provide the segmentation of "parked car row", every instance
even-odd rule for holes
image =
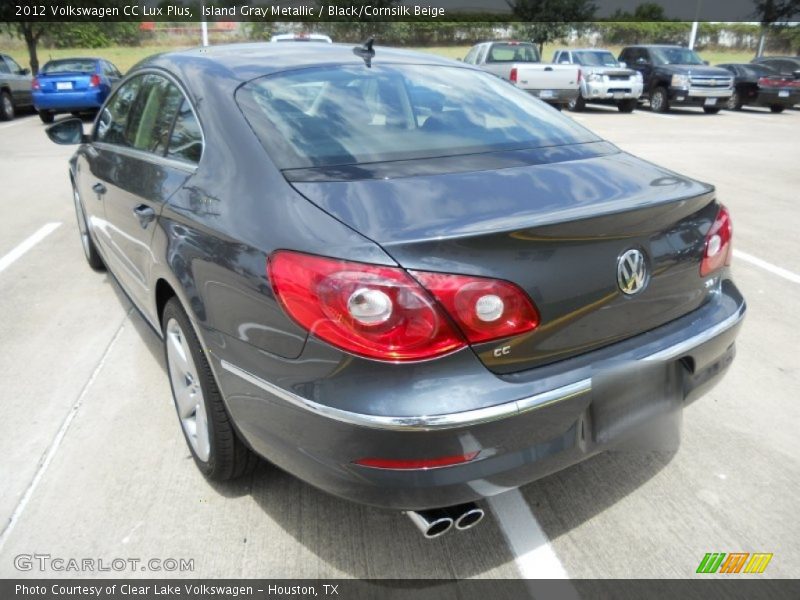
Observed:
[[[556,49],[551,65],[542,63],[537,46],[531,42],[495,41],[474,45],[463,61],[496,75],[560,109],[565,106],[574,111],[583,111],[587,103],[614,104],[621,112],[630,113],[641,103],[647,102],[652,111],[660,113],[669,111],[672,106],[701,107],[706,113],[715,114],[724,108],[737,110],[746,105],[766,107],[777,113],[800,102],[800,58],[784,57],[761,57],[748,64],[729,64],[710,66],[693,50],[675,45],[637,45],[624,47],[616,59],[610,50],[596,48]]]
[[[8,55],[0,54],[0,119],[7,120],[13,119],[18,109],[31,107],[35,109],[44,123],[52,123],[56,114],[63,113],[79,114],[86,112],[96,112],[122,77],[122,73],[110,62],[98,57],[57,59],[48,61],[42,68],[36,77],[32,76],[29,69],[23,68]]]

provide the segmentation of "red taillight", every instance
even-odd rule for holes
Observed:
[[[90,79],[89,86],[92,87],[97,87],[100,85],[101,81],[99,75],[95,74],[93,74]]]
[[[464,347],[467,341],[476,343],[530,331],[538,325],[538,313],[522,290],[510,283],[492,279],[414,271],[412,276],[401,268],[364,264],[279,250],[270,257],[267,272],[277,299],[288,315],[302,327],[328,343],[354,354],[381,360],[396,362],[434,358]]]
[[[582,75],[582,71],[583,70],[579,69],[578,70],[577,82],[579,83],[581,82],[583,77]]]
[[[412,271],[412,275],[437,299],[456,323],[470,343],[479,343],[524,333],[535,329],[539,322],[539,314],[526,294],[514,284],[505,281],[457,275]]]
[[[355,464],[376,468],[398,470],[425,469],[450,466],[469,462],[475,458],[480,452],[476,451],[470,453],[459,455],[440,457],[428,459],[396,459],[364,458],[354,461]]]
[[[511,69],[510,76],[509,78],[512,83],[517,83],[518,77],[518,71],[516,67],[515,67]]]
[[[300,326],[332,345],[361,356],[391,361],[419,360],[443,355],[464,346],[465,342],[421,286],[402,269],[344,261],[279,250],[271,256],[268,263],[268,274],[277,298],[284,309]]]
[[[703,257],[700,269],[700,275],[705,276],[720,268],[724,265],[730,265],[732,254],[732,224],[728,210],[722,205],[706,237]]]
[[[39,78],[34,78],[31,84],[32,90],[39,90],[41,89],[41,85],[39,80],[37,79]]]

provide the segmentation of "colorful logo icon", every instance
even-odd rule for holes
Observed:
[[[706,574],[716,573],[735,574],[743,573],[758,574],[763,573],[774,555],[770,553],[706,553],[695,572]]]

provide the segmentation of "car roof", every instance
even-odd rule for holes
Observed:
[[[223,79],[235,86],[255,78],[283,71],[327,65],[363,65],[365,60],[353,52],[354,44],[279,44],[267,42],[259,42],[200,47],[155,55],[145,59],[133,67],[129,73],[148,67],[161,68],[187,79],[197,79],[197,73],[213,74],[216,82]],[[375,46],[375,55],[372,59],[372,64],[410,64],[455,66],[463,68],[474,68],[463,63],[425,53]]]
[[[675,48],[690,49],[685,46],[678,44],[637,44],[635,45],[626,46],[626,48]]]
[[[608,52],[613,54],[610,49],[602,48],[563,48],[556,51],[583,52]]]

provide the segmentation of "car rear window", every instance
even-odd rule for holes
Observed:
[[[256,134],[279,168],[286,169],[333,166],[442,157],[593,142],[600,139],[570,119],[499,78],[474,69],[425,65],[394,65],[390,66],[346,66],[300,69],[259,78],[244,85],[237,93],[237,101]]]
[[[75,73],[94,73],[96,68],[96,61],[92,60],[70,59],[50,61],[42,68],[42,74]]]
[[[487,58],[487,62],[497,63],[498,62],[539,62],[539,57],[538,50],[532,44],[526,43],[518,43],[510,42],[508,43],[496,43],[492,44]]]

